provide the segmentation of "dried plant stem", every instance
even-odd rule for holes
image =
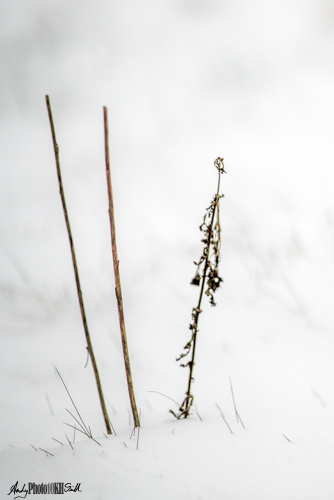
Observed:
[[[192,353],[191,360],[189,364],[190,369],[189,374],[188,385],[186,393],[186,397],[183,406],[185,411],[184,415],[185,419],[189,414],[189,411],[192,404],[193,397],[191,394],[191,386],[193,378],[193,372],[197,338],[198,328],[199,315],[201,311],[200,307],[201,305],[207,272],[209,264],[209,257],[211,237],[212,233],[212,229],[215,213],[216,207],[216,203],[215,205],[213,214],[209,228],[208,250],[203,273],[201,286],[198,303],[195,314],[195,319],[194,323],[196,328],[195,329],[192,347]]]
[[[206,211],[209,215],[210,223],[206,225],[206,214],[201,228],[201,232],[204,225],[205,229],[204,231],[205,237],[202,241],[205,245],[198,267],[196,275],[191,284],[200,285],[200,292],[197,307],[193,309],[192,317],[193,322],[190,326],[192,333],[191,341],[184,347],[187,351],[176,360],[179,360],[188,355],[191,349],[191,359],[186,365],[182,364],[183,367],[189,366],[189,375],[186,396],[181,406],[179,416],[172,411],[173,415],[179,418],[188,418],[190,410],[193,403],[193,396],[191,393],[191,388],[193,380],[193,374],[198,328],[199,316],[202,311],[201,306],[205,285],[209,286],[204,294],[209,295],[211,305],[215,305],[213,294],[222,280],[218,275],[218,269],[220,242],[219,207],[219,201],[221,197],[219,193],[220,187],[220,180],[221,174],[225,172],[222,158],[217,158],[214,163],[218,171],[218,182],[217,191],[210,206]],[[210,252],[212,246],[215,257],[215,262],[214,266],[212,265]],[[202,275],[198,275],[201,264],[204,263]],[[219,238],[214,238],[216,233]]]
[[[119,267],[119,262],[117,253],[116,238],[115,223],[112,188],[110,169],[109,152],[108,121],[107,108],[103,107],[104,117],[105,152],[107,182],[109,203],[109,213],[111,237],[112,251],[115,282],[115,290],[118,307],[118,311],[124,359],[126,374],[129,395],[135,427],[140,427],[140,421],[138,414],[135,398],[131,373],[130,363],[125,326],[123,305]]]
[[[99,396],[103,415],[108,435],[112,433],[109,423],[109,420],[103,394],[99,375],[88,328],[82,294],[74,246],[70,224],[69,218],[67,210],[62,180],[59,157],[59,148],[57,143],[50,102],[49,97],[46,95],[46,102],[48,113],[52,136],[55,157],[60,195],[67,229],[71,252],[75,278],[77,291],[82,319],[87,343],[87,348],[91,359],[96,381]]]

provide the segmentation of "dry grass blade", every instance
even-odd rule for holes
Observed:
[[[63,384],[67,393],[82,423],[82,426],[80,423],[80,426],[86,429],[86,430],[88,434],[88,430],[76,406],[64,381],[62,377],[56,367],[55,368],[55,369]],[[74,416],[73,418],[79,423],[77,419]],[[67,411],[70,413],[68,410]],[[73,416],[72,413],[71,415]]]
[[[223,412],[219,406],[218,405],[217,403],[216,406],[220,413],[225,417]]]
[[[173,399],[166,395],[160,392],[156,391],[147,391],[151,393],[156,393],[165,397],[172,401],[177,405],[180,407],[181,405]]]
[[[49,399],[49,397],[47,393],[45,393],[46,398],[47,402],[51,415],[54,415],[53,409],[51,405],[51,403]]]
[[[111,421],[110,416],[109,418],[109,422],[114,434],[115,434],[116,437],[117,435],[115,429]]]
[[[83,426],[79,421],[69,410],[65,408],[65,409],[72,417],[78,424],[86,435],[89,437],[90,437],[90,432],[86,425]],[[75,427],[76,429],[76,426]]]
[[[245,430],[245,427],[241,418],[237,410],[235,401],[233,389],[232,384],[231,377],[229,377],[230,383],[231,392],[233,401],[233,403],[235,411],[237,422],[240,421],[240,422]]]
[[[76,428],[76,430],[87,436],[90,440],[91,439],[99,445],[101,446],[101,444],[92,436],[88,434],[80,429]],[[65,422],[62,422],[66,425],[74,429],[75,427],[72,425]]]
[[[235,413],[237,422],[239,421],[238,412],[237,412],[235,400],[234,395],[231,379],[231,377],[230,378],[229,376],[230,386],[232,397]]]
[[[54,438],[52,438],[53,440],[57,442],[61,445],[63,445],[63,443],[58,440]]]
[[[230,427],[224,415],[220,413],[220,414],[227,426],[231,433],[232,435],[233,433],[233,432]]]
[[[71,442],[68,437],[66,433],[65,435],[66,437],[68,442],[70,445],[73,451],[74,451],[74,449]]]
[[[50,455],[50,456],[54,456],[54,455],[46,450],[45,450],[41,448],[38,449],[46,453],[47,457]]]
[[[243,428],[245,429],[245,425],[244,425],[239,413],[238,412],[238,416],[240,423],[241,423]]]
[[[218,405],[217,403],[216,405],[217,409],[218,409],[220,414],[224,421],[231,433],[232,435],[233,433],[233,432],[228,423],[222,411]]]

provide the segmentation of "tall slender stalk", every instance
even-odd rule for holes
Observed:
[[[110,169],[109,152],[108,121],[107,108],[103,107],[104,117],[105,152],[108,194],[109,204],[109,213],[111,237],[112,251],[115,282],[115,290],[118,307],[118,311],[121,335],[125,368],[129,395],[135,427],[140,427],[140,420],[138,414],[135,398],[132,379],[126,333],[124,315],[119,268],[119,262],[117,253],[116,238],[115,223],[112,188]]]
[[[220,187],[220,180],[221,174],[225,172],[223,158],[217,158],[214,163],[218,171],[218,182],[217,191],[210,205],[207,209],[200,230],[204,233],[204,237],[201,241],[205,244],[202,254],[198,263],[194,262],[197,266],[196,275],[190,284],[200,286],[200,291],[197,305],[192,312],[192,322],[189,327],[192,333],[191,338],[184,348],[186,351],[177,358],[177,362],[191,353],[191,360],[185,364],[181,364],[182,367],[189,367],[189,376],[185,398],[177,415],[174,411],[170,410],[173,415],[178,418],[188,418],[194,397],[191,393],[191,388],[193,380],[193,374],[198,328],[199,316],[202,311],[201,306],[205,284],[207,284],[207,288],[205,294],[210,297],[210,305],[215,306],[213,294],[220,285],[222,281],[218,274],[218,269],[220,245],[219,199],[224,195],[219,195]],[[199,273],[203,269],[201,274]]]
[[[112,434],[106,407],[96,361],[94,354],[86,317],[82,293],[79,276],[74,245],[66,203],[62,180],[59,157],[59,148],[57,143],[49,96],[46,96],[46,102],[48,113],[51,130],[58,178],[59,188],[61,199],[67,230],[70,245],[77,292],[80,308],[83,325],[87,343],[87,348],[91,359],[95,377],[99,396],[103,415],[107,431],[108,434]]]

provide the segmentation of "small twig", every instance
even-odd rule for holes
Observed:
[[[112,187],[110,170],[109,151],[108,122],[107,108],[103,107],[104,119],[105,152],[107,183],[109,203],[109,213],[111,237],[112,251],[114,271],[115,281],[115,290],[118,307],[118,311],[121,335],[125,368],[129,395],[134,422],[135,427],[140,427],[140,422],[136,404],[131,371],[124,317],[123,302],[121,289],[121,285],[119,269],[119,262],[117,252],[116,240],[115,221],[113,201]]]
[[[107,433],[111,434],[111,430],[108,421],[108,417],[101,384],[96,361],[88,328],[81,287],[75,251],[68,213],[66,203],[62,180],[59,156],[59,147],[57,143],[51,107],[49,98],[46,94],[46,103],[49,119],[53,143],[56,165],[59,188],[65,221],[70,245],[73,266],[78,297],[80,309],[88,350],[92,363],[102,411],[104,417]]]
[[[203,420],[197,411],[196,412],[196,413],[200,420],[203,421]]]
[[[35,451],[38,451],[37,447],[36,449],[31,443],[31,445]]]
[[[49,456],[54,456],[54,455],[46,450],[45,450],[41,448],[38,449],[46,453],[47,456],[51,455]]]
[[[58,440],[54,438],[52,438],[52,439],[62,445],[64,444]]]
[[[156,393],[161,395],[169,399],[179,406],[180,407],[181,405],[173,399],[166,395],[160,392],[156,391],[147,391],[151,393]]]
[[[124,440],[123,442],[125,447],[127,447],[127,446]]]
[[[71,442],[68,437],[66,433],[65,434],[65,435],[67,439],[67,440],[71,447],[74,452],[74,449]]]
[[[282,432],[283,437],[285,437],[285,440],[286,438],[291,444],[291,440],[288,438],[286,437],[288,436],[285,436]]]
[[[76,425],[74,428],[73,437],[73,441],[72,439],[74,445],[75,441],[75,437],[76,429]]]
[[[108,439],[108,436],[104,433],[103,433],[106,438]]]

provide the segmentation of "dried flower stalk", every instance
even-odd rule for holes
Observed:
[[[210,304],[215,307],[214,294],[223,280],[218,273],[218,267],[220,256],[220,238],[219,203],[220,199],[225,195],[219,195],[220,187],[220,180],[221,174],[225,173],[223,159],[219,157],[213,162],[218,171],[218,184],[217,191],[203,218],[203,222],[200,227],[200,231],[205,235],[201,241],[204,245],[202,254],[198,262],[194,262],[197,267],[195,276],[190,284],[200,287],[199,299],[197,305],[192,311],[192,322],[189,326],[191,333],[191,337],[188,343],[184,347],[184,352],[176,359],[178,361],[186,357],[191,353],[191,359],[186,364],[182,363],[180,366],[185,367],[189,367],[189,376],[186,395],[177,415],[174,411],[170,410],[173,415],[177,418],[188,418],[194,397],[191,393],[191,387],[193,380],[193,374],[194,362],[198,329],[199,316],[202,312],[201,305],[204,290],[206,285],[205,293],[209,298]]]

